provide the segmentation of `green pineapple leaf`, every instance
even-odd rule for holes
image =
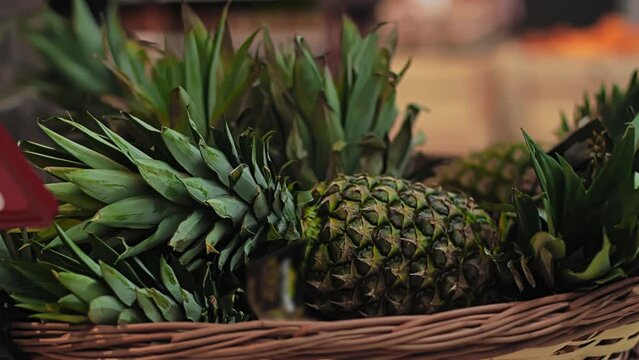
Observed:
[[[116,298],[107,294],[106,296],[101,296],[94,299],[89,303],[88,317],[91,322],[95,324],[117,324],[121,312],[125,310],[125,306]]]
[[[58,300],[58,304],[64,309],[72,311],[79,314],[86,314],[89,309],[88,305],[80,298],[73,294],[69,294],[63,297]]]

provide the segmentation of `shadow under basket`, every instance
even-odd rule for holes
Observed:
[[[72,325],[55,323],[24,322],[12,323],[11,335],[18,348],[35,359],[225,359],[500,359],[630,359],[632,350],[639,342],[639,276],[614,283],[590,292],[560,294],[527,301],[480,306],[427,315],[383,317],[329,322],[301,321],[256,321],[233,324],[181,323],[156,323],[109,326]]]

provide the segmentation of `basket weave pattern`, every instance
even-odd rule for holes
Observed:
[[[618,282],[587,293],[572,293],[555,295],[524,302],[506,303],[467,308],[430,315],[384,317],[328,322],[300,321],[255,321],[228,325],[199,323],[160,323],[119,326],[77,326],[53,323],[13,323],[12,337],[20,349],[38,359],[94,359],[99,358],[122,359],[330,359],[485,359],[513,360],[526,359],[626,359],[626,353],[636,345],[639,339],[639,276]]]

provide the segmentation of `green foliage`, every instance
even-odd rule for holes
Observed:
[[[18,271],[39,287],[68,302],[76,308],[88,309],[83,318],[68,318],[69,321],[117,322],[120,316],[129,321],[199,319],[196,315],[197,306],[211,306],[208,319],[212,321],[235,321],[248,317],[243,292],[245,286],[244,265],[256,253],[281,246],[300,237],[298,208],[288,184],[278,174],[269,157],[269,134],[261,138],[248,129],[235,141],[228,126],[221,130],[211,128],[211,140],[200,139],[198,143],[179,132],[168,128],[156,129],[148,123],[139,129],[141,135],[159,141],[149,146],[127,140],[96,119],[95,127],[101,130],[96,132],[69,119],[57,118],[40,125],[61,150],[54,150],[59,157],[72,160],[59,168],[57,160],[46,156],[52,149],[34,144],[26,144],[32,155],[41,160],[38,165],[61,181],[47,185],[60,202],[60,210],[55,227],[26,234],[22,248],[37,250],[36,261],[17,262],[0,274],[8,280],[11,273]],[[199,298],[192,288],[186,292],[176,287],[171,274],[191,273],[201,285],[205,274],[213,279],[207,285],[199,287]],[[51,123],[77,128],[77,143],[50,129]],[[11,236],[1,252],[15,258],[16,247]],[[52,319],[61,315],[80,315],[63,313],[56,307],[55,312],[38,312],[38,317]],[[176,268],[156,263],[161,255],[173,258]],[[140,125],[132,119],[128,126]],[[184,309],[177,311],[178,305],[184,305]],[[50,296],[38,299],[51,301]],[[69,294],[79,298],[80,304]]]
[[[169,128],[197,144],[200,139],[211,141],[214,135],[210,128],[221,128],[223,123],[228,123],[235,138],[248,126],[254,127],[262,135],[276,128],[283,138],[274,141],[273,156],[278,168],[292,162],[286,169],[286,174],[308,188],[315,182],[330,179],[341,173],[352,174],[363,172],[399,176],[409,173],[413,148],[423,140],[421,135],[413,138],[412,131],[420,108],[414,105],[409,106],[394,138],[390,139],[390,132],[397,118],[396,89],[409,64],[396,73],[390,68],[397,41],[394,29],[386,40],[381,40],[377,30],[363,37],[350,20],[344,19],[339,69],[335,75],[318,58],[300,36],[295,38],[293,52],[275,50],[267,29],[258,29],[236,48],[232,44],[227,21],[228,4],[224,9],[212,35],[188,5],[181,6],[184,27],[183,52],[179,54],[141,42],[127,36],[118,21],[116,5],[110,6],[101,29],[94,21],[82,0],[75,0],[75,16],[73,24],[59,25],[66,30],[51,33],[52,42],[43,40],[41,34],[34,32],[32,39],[61,81],[43,79],[43,84],[56,87],[52,94],[66,94],[65,87],[70,87],[101,101],[107,108],[97,110],[107,116],[121,110],[133,114],[123,120],[136,122],[138,127]],[[83,49],[88,53],[71,62],[47,55],[51,52],[70,57],[74,47]],[[251,53],[259,33],[263,33],[263,57]],[[67,108],[89,111],[95,109],[79,103],[69,96],[69,104],[61,103]],[[119,133],[127,138],[154,143],[157,139],[139,139],[136,131],[126,135],[120,128]],[[63,158],[55,166],[72,165]],[[76,145],[76,154],[86,150],[81,145]],[[63,21],[51,13],[46,13],[58,22]],[[181,150],[166,148],[173,153]]]
[[[105,64],[115,75],[125,90],[123,101],[129,111],[135,116],[156,127],[167,127],[178,131],[194,139],[193,131],[207,139],[211,136],[210,127],[220,127],[224,121],[234,124],[244,112],[243,104],[249,94],[249,89],[259,73],[259,68],[249,54],[249,50],[259,31],[255,32],[244,41],[237,50],[233,49],[227,22],[228,6],[224,9],[213,36],[188,6],[183,5],[182,10],[184,26],[184,54],[176,54],[167,50],[151,49],[141,43],[126,39],[119,39],[116,43],[127,42],[125,49],[110,47],[106,49],[108,56]],[[107,34],[119,34],[116,22],[107,28]],[[156,52],[159,57],[148,55]]]
[[[41,26],[27,28],[26,32],[30,41],[45,61],[46,67],[33,81],[39,92],[68,110],[81,113],[88,111],[99,113],[114,110],[100,98],[104,95],[118,96],[122,94],[115,77],[101,62],[103,58],[103,47],[108,46],[119,53],[124,45],[122,28],[116,20],[113,6],[105,18],[110,27],[111,36],[105,38],[100,26],[95,20],[84,0],[72,0],[72,17],[68,20],[49,9],[40,18]]]
[[[197,271],[190,271],[175,257],[157,249],[147,252],[143,258],[135,257],[124,259],[118,254],[127,247],[116,237],[100,238],[96,236],[82,246],[74,243],[66,232],[56,224],[55,228],[65,244],[55,249],[41,248],[35,232],[27,233],[24,245],[19,254],[10,255],[6,245],[1,246],[3,250],[0,256],[0,289],[9,293],[16,307],[32,312],[31,318],[45,320],[72,323],[117,324],[156,321],[197,321],[230,322],[246,320],[251,316],[239,310],[237,290],[221,294],[212,277],[216,272],[209,271],[207,266]],[[3,244],[19,241],[17,234],[6,234],[2,235]],[[38,254],[34,261],[23,256],[31,250]],[[194,284],[210,284],[205,287]]]
[[[580,177],[571,166],[560,154],[545,154],[525,132],[525,140],[532,158],[532,162],[543,192],[543,207],[539,210],[529,197],[519,192],[514,193],[518,232],[515,236],[514,244],[517,249],[507,261],[501,259],[502,269],[512,274],[513,278],[522,278],[521,273],[534,273],[534,278],[527,282],[529,286],[539,284],[550,291],[588,290],[623,277],[636,275],[639,250],[639,191],[635,183],[636,173],[633,168],[637,145],[634,125],[629,124],[600,169],[590,180]],[[522,283],[518,283],[520,290],[527,286]]]
[[[624,134],[625,130],[625,125],[635,119],[639,105],[639,84],[637,70],[632,75],[625,90],[614,84],[608,89],[605,85],[601,86],[600,90],[591,97],[588,93],[584,93],[582,102],[575,106],[573,117],[573,124],[570,124],[566,115],[562,113],[562,119],[560,127],[556,132],[560,138],[564,138],[569,134],[585,124],[592,120],[600,120],[602,124],[608,131],[613,141],[616,142],[620,140]]]
[[[390,132],[398,115],[396,103],[396,88],[406,68],[399,73],[393,72],[390,67],[394,50],[393,32],[388,42],[383,44],[377,31],[362,36],[350,20],[345,19],[342,28],[341,61],[336,75],[314,54],[302,37],[296,37],[293,51],[278,51],[271,40],[268,31],[264,30],[264,62],[266,67],[261,82],[262,92],[268,94],[269,104],[265,117],[273,120],[256,124],[257,128],[276,129],[285,137],[279,141],[276,154],[285,159],[295,161],[288,170],[292,177],[308,186],[318,181],[329,179],[340,173],[349,174],[359,173],[401,175],[407,173],[411,156],[415,146],[423,140],[421,135],[413,139],[412,130],[420,108],[414,105],[409,106],[398,133],[391,141]]]

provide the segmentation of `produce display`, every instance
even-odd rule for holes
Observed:
[[[435,179],[404,179],[413,163],[414,147],[421,139],[411,135],[420,107],[410,105],[394,138],[389,135],[399,114],[395,101],[396,86],[408,67],[395,72],[390,66],[397,38],[382,39],[376,31],[362,36],[349,19],[344,21],[341,43],[341,60],[334,74],[299,36],[288,47],[276,48],[265,29],[253,34],[236,49],[230,41],[225,8],[213,35],[185,4],[184,54],[167,53],[125,36],[112,6],[101,29],[91,18],[81,0],[75,0],[73,27],[52,16],[46,23],[56,30],[53,42],[34,35],[32,40],[57,72],[58,86],[87,92],[102,105],[94,108],[80,102],[68,109],[102,111],[77,118],[69,116],[40,121],[40,127],[55,146],[24,141],[19,145],[32,164],[58,180],[46,185],[59,202],[57,221],[46,229],[10,229],[0,232],[0,287],[29,319],[76,324],[121,324],[180,321],[234,323],[258,318],[247,299],[249,264],[301,242],[304,250],[300,269],[306,316],[322,321],[393,315],[419,315],[484,304],[535,298],[570,291],[587,291],[639,273],[639,194],[636,169],[639,96],[635,74],[626,90],[603,88],[591,101],[588,95],[575,111],[574,124],[563,118],[557,142],[546,152],[525,132],[521,143],[496,145],[435,169]],[[71,67],[58,55],[75,44],[92,44],[85,50],[103,60],[95,63],[79,56]],[[259,38],[263,45],[255,51],[251,46]],[[87,68],[91,77],[76,73]]]

